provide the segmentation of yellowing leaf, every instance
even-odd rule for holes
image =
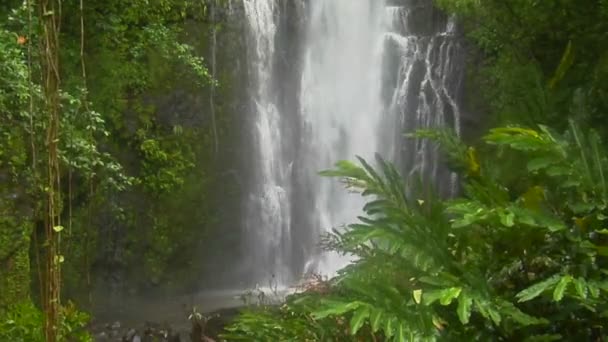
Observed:
[[[56,255],[54,259],[55,263],[59,264],[64,262],[65,260],[63,255]]]
[[[443,330],[446,323],[446,322],[439,317],[437,316],[433,316],[432,321],[433,325],[439,330]]]
[[[53,230],[58,233],[64,230],[64,227],[60,225],[56,226],[55,227],[54,225]]]
[[[479,175],[480,171],[480,164],[479,164],[476,151],[474,147],[469,147],[467,150],[467,167],[469,175],[473,175],[474,176]]]
[[[574,218],[574,222],[582,231],[586,231],[591,219],[589,216],[584,216],[586,217],[576,217]]]
[[[541,203],[545,200],[544,189],[539,186],[534,186],[529,188],[527,192],[522,195],[522,199],[525,207],[532,210],[539,210]]]
[[[420,304],[422,297],[422,290],[420,289],[418,289],[413,291],[413,297],[416,304]]]

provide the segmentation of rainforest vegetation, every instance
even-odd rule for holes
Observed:
[[[481,118],[473,133],[461,138],[446,129],[405,132],[410,139],[432,139],[444,152],[446,164],[459,174],[459,195],[452,199],[439,198],[428,184],[406,184],[396,168],[386,161],[337,161],[336,167],[320,174],[343,182],[348,191],[360,192],[367,200],[361,219],[325,240],[325,247],[358,257],[335,278],[318,280],[302,293],[289,296],[283,304],[245,308],[223,332],[222,339],[253,341],[511,341],[604,340],[608,334],[608,188],[608,123],[608,0],[507,1],[435,0],[438,7],[457,18],[467,46],[466,110]],[[240,52],[244,39],[239,22],[229,18],[227,1],[142,0],[126,1],[7,0],[0,3],[0,341],[90,341],[88,313],[96,300],[112,301],[106,290],[118,287],[130,294],[150,293],[165,294],[193,290],[202,285],[190,273],[219,274],[223,267],[202,261],[239,242],[238,231],[223,234],[225,240],[202,244],[213,229],[230,229],[236,219],[232,205],[239,195],[239,176],[228,171],[239,161],[241,85],[247,78]]]

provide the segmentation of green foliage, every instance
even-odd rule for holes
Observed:
[[[203,94],[213,82],[202,57],[207,49],[205,32],[220,25],[218,21],[211,22],[207,8],[213,1],[156,0],[152,1],[84,1],[83,28],[79,2],[63,2],[60,40],[61,102],[59,148],[61,192],[58,201],[66,229],[62,233],[65,279],[65,297],[70,298],[89,290],[93,262],[103,268],[108,261],[104,246],[125,250],[120,265],[127,267],[132,287],[162,281],[164,285],[183,280],[168,274],[170,260],[190,266],[202,238],[217,220],[212,211],[211,180],[218,175],[209,126],[205,123],[173,122],[173,108],[158,109],[168,93]],[[46,167],[46,121],[40,89],[40,31],[36,2],[32,2],[31,13],[24,1],[10,1],[0,5],[0,136],[0,284],[2,295],[0,306],[29,296],[29,286],[12,287],[4,284],[27,284],[29,269],[28,250],[34,251],[41,246],[29,246],[33,223],[39,221],[45,188],[38,182]],[[228,133],[227,109],[221,107],[225,100],[218,105],[217,119],[220,136]],[[226,81],[219,96],[230,98],[232,91],[227,83],[232,79],[218,72]],[[206,105],[187,95],[185,101],[196,102],[197,109]],[[119,234],[105,234],[116,227],[120,227]],[[224,6],[227,2],[213,0],[214,6]],[[198,31],[186,30],[187,24],[196,26]],[[194,278],[187,271],[182,278]],[[20,248],[13,256],[14,245]]]
[[[359,223],[350,225],[345,232],[336,232],[331,244],[337,251],[355,255],[358,259],[333,280],[331,290],[322,296],[309,294],[286,305],[297,314],[310,313],[315,323],[306,323],[310,334],[316,325],[335,326],[336,317],[344,317],[349,323],[349,336],[363,339],[371,331],[378,340],[410,341],[457,340],[588,340],[605,335],[604,316],[608,306],[607,251],[604,227],[608,216],[605,176],[608,160],[595,132],[584,136],[572,121],[569,131],[561,136],[545,127],[535,130],[518,127],[493,128],[483,139],[490,151],[478,159],[452,135],[444,132],[419,132],[418,137],[433,138],[445,147],[453,165],[460,165],[464,191],[463,196],[450,200],[440,200],[425,188],[419,188],[415,196],[408,197],[401,177],[391,164],[378,158],[375,169],[362,158],[359,165],[344,161],[323,175],[341,178],[347,187],[369,198]],[[229,329],[243,332],[259,323],[254,313]],[[520,168],[515,178],[512,170],[500,166],[514,156],[528,168]],[[292,328],[279,320],[272,326],[279,330]],[[287,335],[277,335],[278,340],[288,340]],[[309,322],[301,318],[299,324]]]
[[[0,317],[0,339],[8,341],[22,342],[29,341],[43,341],[44,337],[42,333],[43,320],[42,313],[30,303],[25,303],[27,304],[16,305],[10,309],[8,313]]]
[[[42,332],[43,322],[43,316],[41,311],[29,302],[25,302],[11,307],[8,312],[0,317],[0,340],[4,341],[25,342],[44,342],[44,336]],[[73,304],[69,303],[61,308],[58,340],[62,341],[91,342],[94,340],[85,329],[89,321],[89,317],[75,308]]]
[[[27,124],[30,116],[26,105],[30,96],[30,86],[24,50],[17,42],[18,36],[0,26],[0,118],[4,124],[0,126],[0,168],[9,170],[12,176],[17,176],[24,167],[26,162],[26,155],[25,151],[27,143],[22,134],[28,129]]]
[[[183,144],[178,140],[162,139],[164,140],[147,138],[143,130],[139,130],[138,135],[141,142],[139,146],[142,163],[142,170],[140,178],[145,189],[154,194],[162,194],[173,190],[184,184],[184,178],[194,166],[194,154],[190,147]]]
[[[476,47],[471,50],[471,73],[468,86],[475,90],[467,102],[474,111],[478,105],[490,104],[492,113],[491,124],[551,122],[553,127],[563,130],[567,128],[567,118],[573,116],[580,120],[588,121],[591,125],[602,122],[602,118],[608,109],[606,75],[606,61],[608,41],[608,19],[605,1],[583,0],[532,1],[524,0],[503,1],[499,0],[479,1],[475,0],[435,0],[437,4],[451,14],[458,16],[467,34]],[[600,135],[608,133],[602,127]]]

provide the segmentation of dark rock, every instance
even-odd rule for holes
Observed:
[[[123,342],[133,342],[135,335],[136,337],[137,332],[135,329],[131,329],[124,335],[123,340]]]
[[[107,333],[106,332],[102,332],[96,335],[95,336],[95,341],[98,342],[104,342],[109,341],[109,338]]]
[[[121,323],[118,321],[115,322],[109,327],[113,330],[117,330],[121,328]]]
[[[179,333],[170,333],[167,339],[168,342],[181,342],[181,338]]]

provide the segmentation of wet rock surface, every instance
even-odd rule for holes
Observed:
[[[224,327],[230,323],[239,312],[239,308],[231,308],[214,311],[213,313],[201,314],[198,316],[184,316],[183,321],[175,322],[167,322],[159,323],[146,321],[140,324],[129,322],[116,321],[103,323],[99,322],[93,323],[91,327],[91,331],[94,341],[99,342],[182,342],[193,341],[198,342],[203,341],[208,342],[219,341],[218,335],[223,331]]]

